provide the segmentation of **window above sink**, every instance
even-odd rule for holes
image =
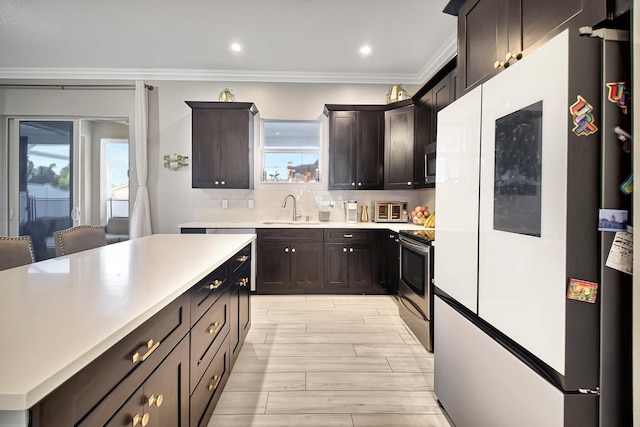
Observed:
[[[262,174],[260,182],[265,183],[299,183],[303,184],[320,182],[320,167],[321,139],[320,135],[321,123],[317,120],[279,120],[263,119],[262,124],[262,141],[261,145],[262,157]]]

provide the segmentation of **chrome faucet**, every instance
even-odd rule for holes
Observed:
[[[283,208],[286,208],[287,199],[290,197],[292,198],[293,202],[292,221],[296,223],[297,219],[301,217],[301,215],[297,214],[296,203],[296,199],[294,195],[290,194],[285,197],[285,198],[282,205]]]

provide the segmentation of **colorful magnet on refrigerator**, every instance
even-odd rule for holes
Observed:
[[[574,128],[571,131],[578,136],[588,136],[597,132],[598,128],[595,123],[595,118],[592,113],[594,109],[592,105],[587,102],[582,96],[578,95],[575,103],[570,106],[570,112],[573,117]]]
[[[620,186],[620,190],[621,190],[623,194],[628,195],[632,193],[633,189],[633,173],[629,175],[629,176]]]
[[[591,303],[595,303],[597,297],[598,283],[592,282],[571,278],[570,277],[569,284],[567,294],[567,298],[578,301]]]
[[[617,104],[623,111],[624,114],[627,114],[628,108],[631,98],[630,93],[630,89],[626,88],[626,83],[622,82],[615,82],[611,83],[606,83],[607,88],[609,89],[608,94],[608,100],[613,103]]]

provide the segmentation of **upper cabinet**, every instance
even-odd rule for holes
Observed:
[[[414,157],[413,175],[414,179],[414,188],[429,188],[435,186],[435,164],[437,133],[437,126],[438,112],[453,102],[456,98],[457,72],[455,58],[442,68],[413,98],[415,114]]]
[[[329,179],[328,188],[336,190],[363,189],[383,189],[384,185],[383,177],[384,153],[384,110],[381,106],[325,105],[329,118],[330,135],[329,140]]]
[[[216,188],[247,189],[252,188],[253,180],[253,155],[252,151],[253,141],[254,117],[258,110],[253,103],[198,102],[186,101],[192,109],[192,188]]]
[[[384,189],[409,189],[413,188],[414,150],[414,105],[407,105],[402,107],[388,110],[385,113],[385,160]]]
[[[519,60],[525,54],[564,28],[569,20],[585,11],[589,11],[579,25],[593,25],[605,17],[605,1],[597,0],[467,0],[458,11],[458,57],[459,83],[456,95],[460,96],[480,83],[487,80],[500,71]]]

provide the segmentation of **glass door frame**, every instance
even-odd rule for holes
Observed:
[[[7,120],[7,137],[8,163],[7,168],[8,176],[7,193],[8,205],[7,209],[8,231],[10,236],[17,236],[19,232],[19,176],[20,122],[27,121],[32,122],[36,121],[73,122],[73,132],[70,163],[72,186],[70,197],[72,209],[69,214],[72,220],[73,227],[81,224],[80,206],[82,186],[81,174],[82,170],[80,163],[82,157],[80,139],[80,119],[76,117],[19,116],[9,116]]]

